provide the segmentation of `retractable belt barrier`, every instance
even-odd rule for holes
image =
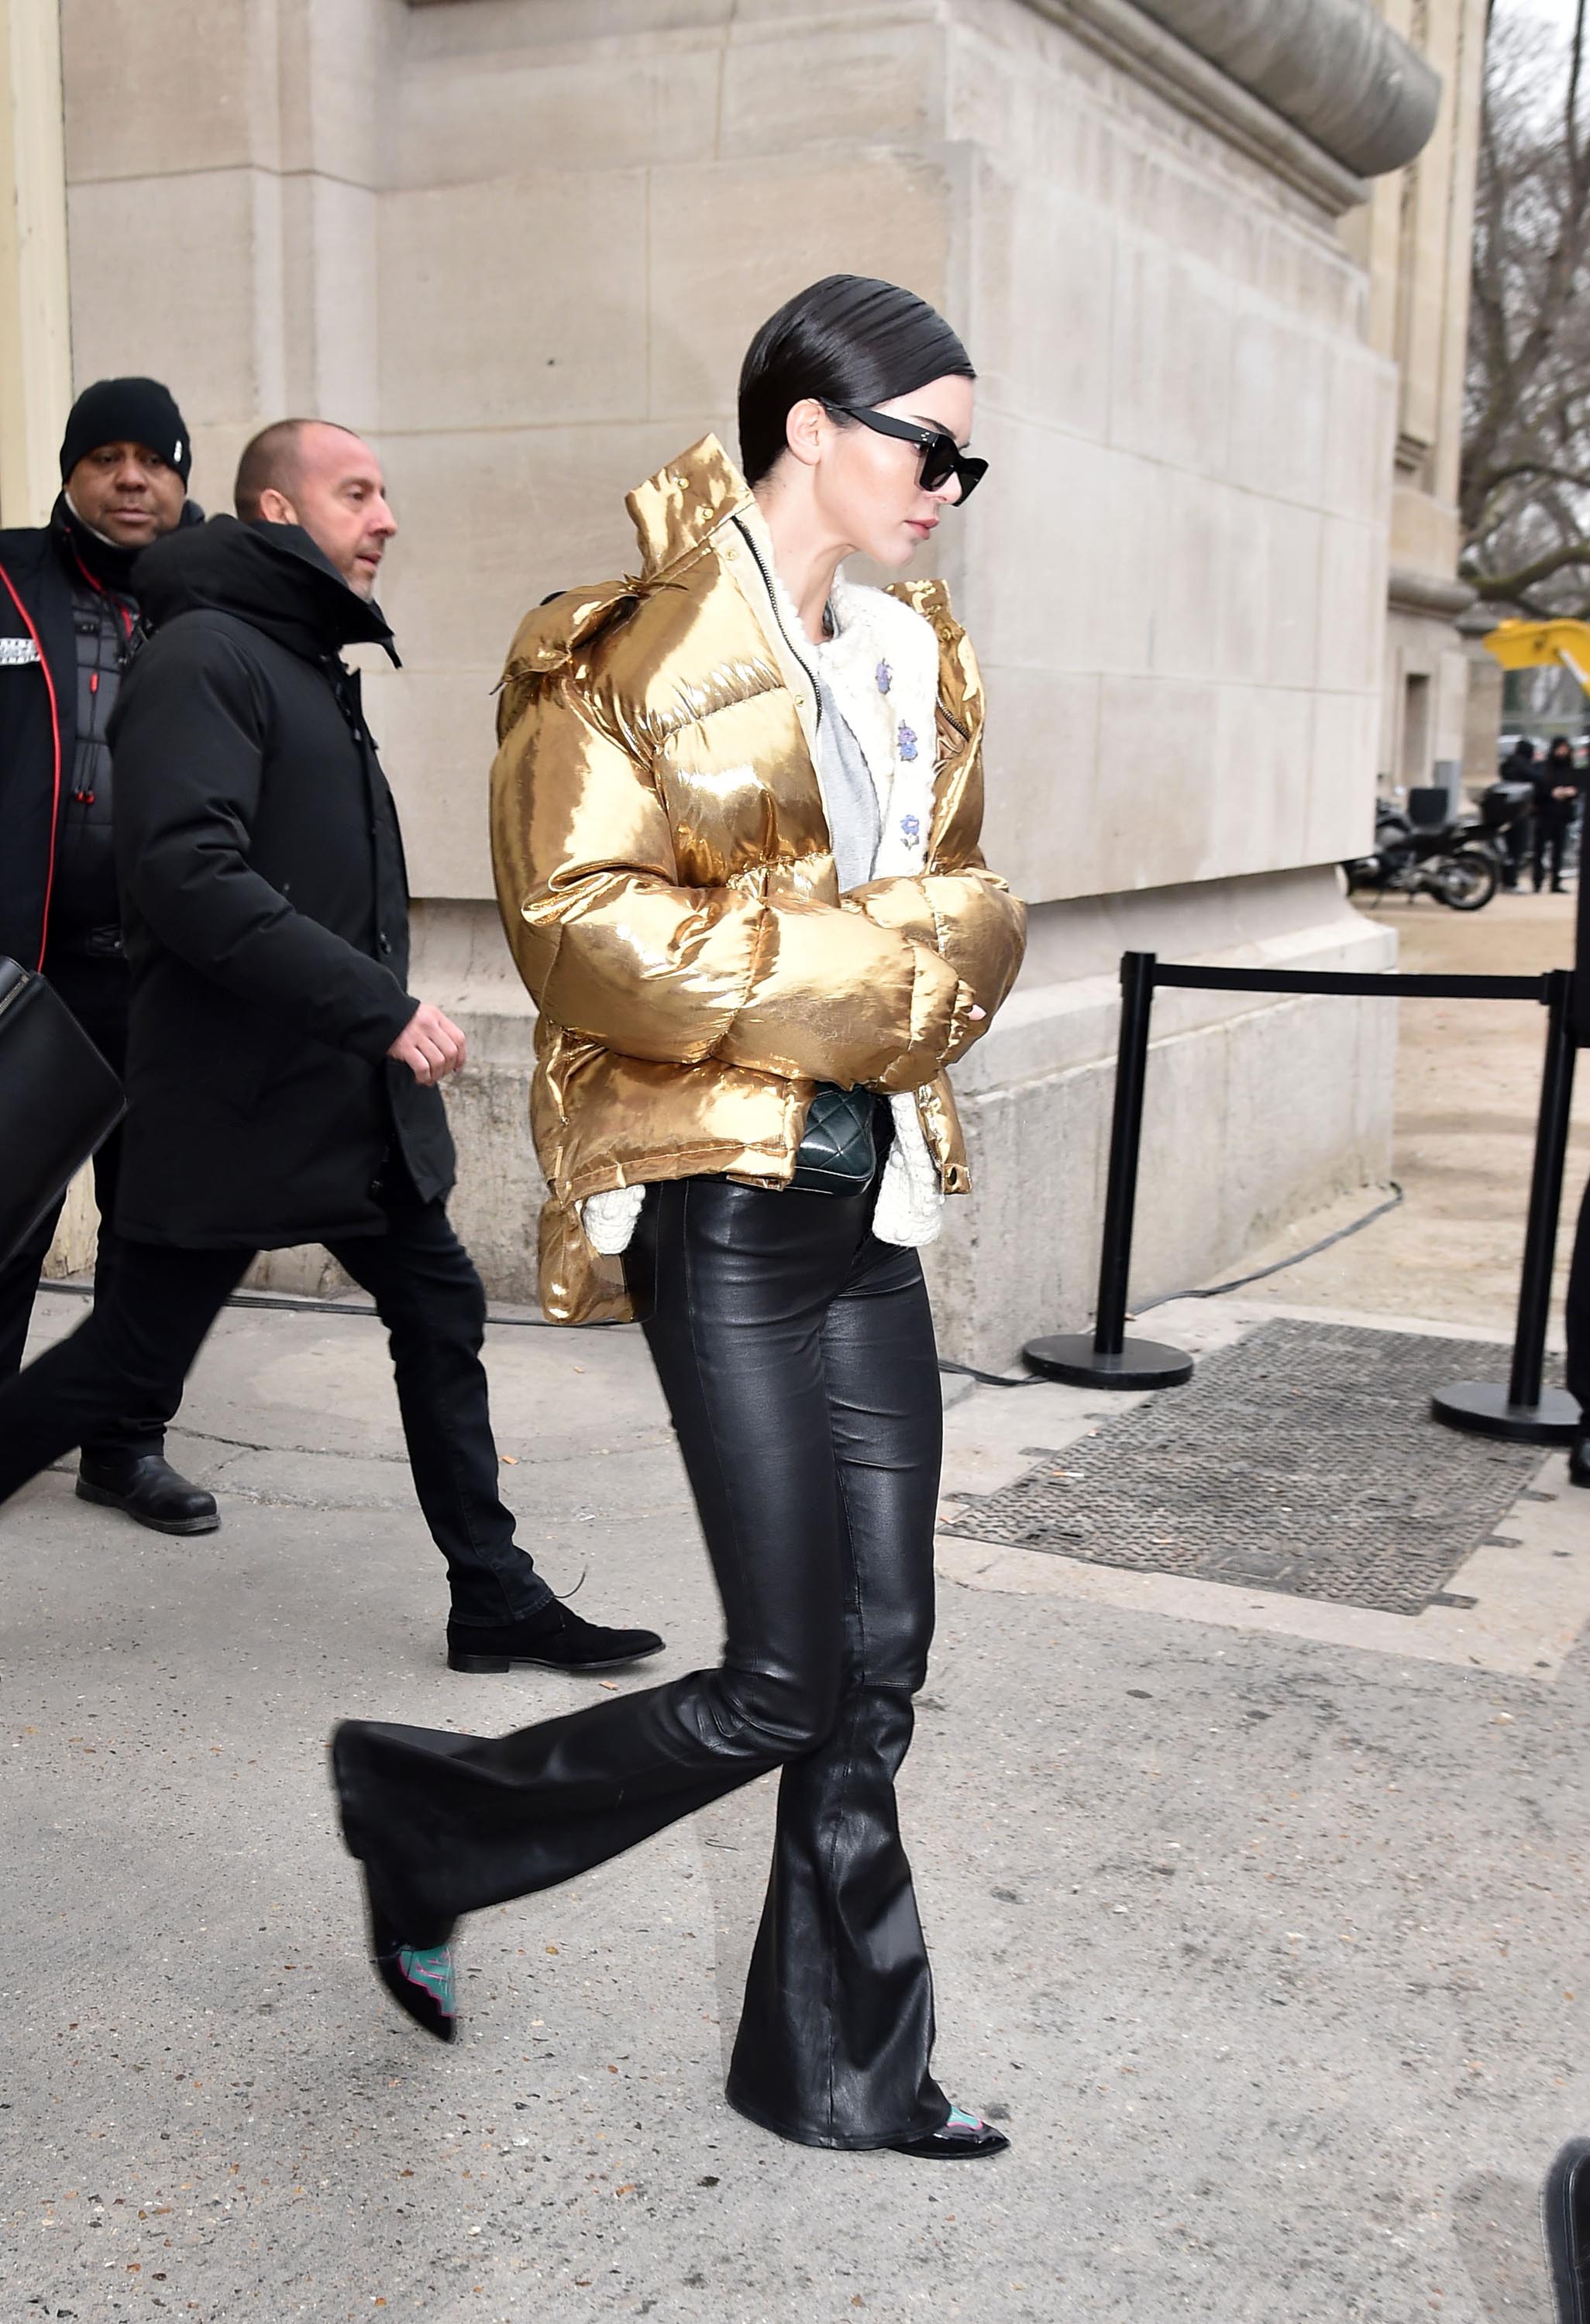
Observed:
[[[1573,973],[1556,969],[1539,977],[1374,973],[1160,964],[1153,953],[1127,952],[1121,960],[1122,1013],[1095,1331],[1034,1339],[1022,1351],[1029,1366],[1045,1376],[1083,1386],[1123,1389],[1173,1387],[1191,1378],[1194,1360],[1179,1347],[1126,1336],[1127,1298],[1153,996],[1157,988],[1341,996],[1530,1001],[1547,1009],[1547,1035],[1529,1211],[1510,1379],[1506,1384],[1465,1379],[1432,1393],[1434,1416],[1459,1429],[1520,1441],[1556,1443],[1569,1439],[1580,1417],[1575,1398],[1541,1384],[1554,1255],[1563,1184],[1575,1060],[1572,1024]]]

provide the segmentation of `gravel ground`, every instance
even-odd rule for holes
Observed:
[[[0,2310],[6,2319],[701,2319],[704,2324],[837,2324],[856,2315],[1105,2323],[1548,2319],[1533,2213],[1539,2176],[1559,2137],[1588,2128],[1583,1843],[1590,1657],[1576,1648],[1553,1683],[1243,1629],[1241,1609],[1216,1621],[950,1582],[901,1803],[939,1982],[939,2070],[953,2093],[1009,2123],[1012,2153],[975,2170],[792,2150],[727,2112],[720,2086],[767,1862],[771,1787],[759,1785],[576,1885],[476,1918],[463,1947],[465,2038],[450,2051],[425,2043],[384,2001],[362,1960],[354,1884],[334,1834],[322,1754],[331,1720],[349,1711],[495,1731],[603,1694],[595,1680],[454,1677],[442,1667],[440,1572],[410,1499],[380,1331],[361,1317],[232,1310],[194,1376],[177,1455],[222,1495],[220,1533],[169,1542],[75,1500],[66,1473],[46,1476],[0,1515],[10,1581],[0,1713],[13,1771],[0,1810],[5,1865]],[[596,1615],[655,1623],[677,1673],[714,1655],[719,1623],[677,1461],[637,1335],[498,1328],[489,1350],[507,1489],[550,1578]],[[951,1414],[962,1473],[1056,1436],[1065,1389],[979,1390]],[[41,1299],[44,1336],[80,1312],[59,1293]]]

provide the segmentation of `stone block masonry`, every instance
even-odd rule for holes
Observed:
[[[148,368],[171,379],[196,426],[198,496],[224,506],[239,442],[282,409],[326,411],[378,442],[402,528],[384,594],[405,669],[369,678],[370,714],[402,806],[416,902],[416,987],[466,1022],[476,1062],[452,1098],[461,1150],[458,1220],[498,1296],[527,1296],[539,1188],[524,1118],[532,1018],[511,979],[492,905],[484,817],[494,682],[525,605],[633,563],[624,492],[709,426],[730,440],[736,366],[755,324],[800,285],[834,269],[891,275],[940,305],[965,335],[983,378],[977,434],[992,474],[948,544],[947,576],[982,656],[990,691],[987,852],[1032,908],[1031,957],[1006,1017],[960,1073],[979,1181],[933,1260],[945,1349],[989,1362],[1089,1307],[1119,951],[1361,966],[1389,958],[1391,942],[1345,908],[1329,867],[1366,843],[1374,787],[1395,420],[1393,368],[1366,338],[1369,273],[1338,231],[1369,171],[1416,149],[1433,89],[1410,51],[1356,5],[1272,12],[1264,43],[1231,48],[1232,6],[1105,0],[613,1],[597,13],[558,0],[310,0],[291,13],[248,0],[194,14],[177,0],[63,0],[74,342],[78,376]],[[1162,1011],[1144,1182],[1177,1189],[1143,1223],[1143,1267],[1159,1286],[1196,1279],[1287,1213],[1385,1168],[1391,1031],[1371,1003],[1223,1005],[1193,996]],[[108,18],[162,70],[106,71]]]

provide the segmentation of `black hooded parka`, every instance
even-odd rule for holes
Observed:
[[[127,1075],[129,1105],[116,1226],[132,1240],[199,1247],[274,1248],[384,1230],[378,1176],[395,1153],[425,1201],[450,1191],[455,1160],[441,1096],[385,1055],[419,1005],[408,992],[408,886],[395,807],[363,715],[358,678],[340,660],[340,649],[357,641],[393,646],[385,619],[351,589],[301,529],[220,518],[153,545],[139,560],[134,582],[151,635],[128,672],[113,717],[116,862],[134,985]]]

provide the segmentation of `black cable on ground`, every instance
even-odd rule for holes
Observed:
[[[1356,1220],[1335,1231],[1303,1250],[1239,1277],[1211,1286],[1171,1292],[1141,1303],[1132,1312],[1136,1314],[1180,1298],[1208,1298],[1237,1291],[1253,1283],[1297,1265],[1358,1232],[1377,1219],[1400,1206],[1406,1197],[1400,1183],[1391,1180],[1391,1196]]]
[[[938,1359],[939,1372],[966,1377],[980,1384],[1006,1388],[1045,1384],[1044,1376],[1036,1373],[1014,1378],[995,1374],[949,1360]]]
[[[1206,1298],[1230,1294],[1303,1262],[1356,1233],[1401,1204],[1406,1196],[1400,1184],[1391,1180],[1392,1195],[1354,1221],[1329,1233],[1301,1250],[1244,1275],[1216,1286],[1175,1291],[1140,1303],[1131,1311],[1134,1316],[1177,1299]],[[980,1384],[1010,1388],[1045,1383],[1046,1376],[1035,1373],[1013,1378],[985,1371],[974,1367],[941,1359],[938,1365],[939,1371],[966,1377]]]

